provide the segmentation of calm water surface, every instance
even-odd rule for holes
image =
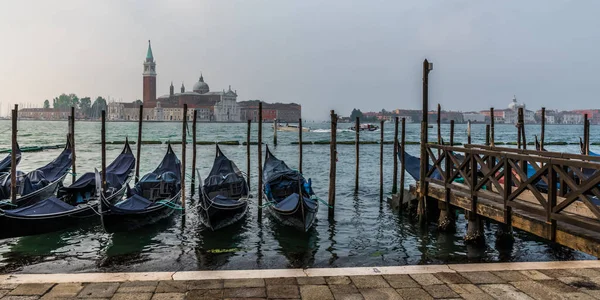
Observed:
[[[116,271],[158,271],[309,267],[340,267],[510,261],[540,261],[574,259],[591,259],[588,255],[546,242],[527,233],[516,231],[514,247],[507,249],[496,249],[494,241],[495,224],[486,224],[487,247],[474,247],[465,245],[462,238],[467,230],[462,214],[458,219],[457,233],[437,233],[435,223],[425,227],[418,226],[407,217],[394,212],[379,199],[379,145],[361,145],[360,191],[354,195],[354,146],[339,145],[335,221],[328,220],[326,206],[321,205],[315,229],[303,234],[278,225],[263,210],[263,217],[259,219],[256,201],[252,203],[247,218],[237,225],[214,233],[202,227],[198,219],[193,200],[188,201],[185,218],[181,215],[135,232],[108,234],[95,222],[83,227],[44,235],[0,240],[0,271],[38,273]],[[100,122],[76,122],[77,173],[89,172],[100,167]],[[67,122],[19,121],[18,141],[22,147],[64,144],[67,128]],[[312,178],[314,191],[323,199],[327,199],[329,163],[329,145],[304,145],[304,175]],[[198,123],[198,141],[245,141],[246,124],[212,124]],[[144,123],[144,140],[181,141],[181,123]],[[289,144],[297,139],[297,133],[279,132],[279,146],[271,148],[275,155],[284,160],[294,169],[298,164],[297,146]],[[558,126],[547,126],[546,140],[577,143],[583,126]],[[159,163],[167,148],[166,144],[158,145],[142,145],[141,174],[151,171]],[[137,123],[112,122],[107,124],[107,141],[122,141],[127,137],[137,139]],[[18,169],[28,171],[47,163],[60,153],[60,148],[41,152],[25,153]],[[214,155],[214,146],[198,146],[198,169],[203,176],[209,173]],[[385,196],[390,194],[392,183],[393,145],[384,145]],[[304,141],[329,140],[329,123],[306,123],[315,131],[303,134]],[[222,151],[246,171],[246,146],[222,146]],[[496,141],[516,141],[516,128],[510,125],[496,125]],[[0,148],[10,148],[10,121],[0,121]],[[252,145],[251,187],[253,194],[257,189],[257,147]],[[339,124],[338,140],[354,140],[354,132],[349,131],[350,124]],[[485,125],[473,125],[473,143],[483,143]],[[407,127],[407,141],[418,141],[419,126],[410,123]],[[107,145],[107,158],[109,162],[121,152],[122,145]],[[578,145],[548,146],[549,151],[578,152]],[[466,125],[456,125],[456,142],[466,142]],[[360,133],[363,140],[379,140],[380,131]],[[527,141],[533,141],[533,135],[539,133],[539,125],[527,126]],[[272,128],[264,124],[264,141],[272,143]],[[393,124],[386,123],[385,140],[393,140]],[[591,126],[592,142],[598,141],[595,134],[600,127]],[[418,146],[408,145],[407,152],[418,154]],[[443,124],[442,135],[448,140],[449,126]],[[188,172],[191,172],[191,144],[187,158]],[[257,127],[254,123],[251,140],[256,141]],[[430,129],[430,139],[435,140],[435,129]],[[180,155],[182,145],[175,145],[174,150]],[[64,184],[71,183],[69,175]]]

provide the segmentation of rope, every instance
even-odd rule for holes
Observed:
[[[174,203],[172,203],[166,200],[161,200],[156,202],[156,203],[159,204],[166,206],[170,208],[179,210],[183,210],[183,207]]]
[[[15,207],[17,207],[17,205],[12,203],[11,200],[2,200],[1,202],[0,200],[0,205],[7,205]]]
[[[333,206],[331,206],[326,202],[318,197],[319,196],[314,195],[310,197],[311,199],[316,200],[329,208],[333,208]]]

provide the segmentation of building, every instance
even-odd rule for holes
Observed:
[[[263,121],[272,121],[276,119],[280,122],[286,122],[293,123],[298,122],[301,117],[301,105],[294,103],[267,103],[263,102],[262,109],[263,107],[262,114]],[[250,120],[254,122],[258,122],[258,107],[261,100],[252,100],[246,101],[239,102],[241,116],[243,120]]]
[[[463,119],[465,122],[480,123],[485,123],[487,119],[485,114],[481,113],[473,112],[469,112],[467,113],[463,113]]]
[[[187,114],[192,118],[194,111],[197,111],[197,121],[232,122],[238,122],[242,120],[240,112],[240,108],[237,101],[238,93],[229,86],[228,90],[216,91],[211,91],[209,85],[205,82],[202,73],[190,92],[186,91],[185,87],[182,83],[179,93],[176,93],[172,82],[169,88],[169,94],[157,97],[156,76],[157,78],[156,66],[151,45],[149,40],[146,57],[143,63],[143,116],[144,120],[155,121],[172,121],[181,120],[183,111],[183,106],[185,103],[192,112]],[[132,103],[126,103],[114,102],[108,104],[109,116],[109,120],[137,120],[139,116],[139,105]]]
[[[502,109],[494,110],[494,119],[495,123],[516,124],[518,120],[518,112],[521,107],[523,109],[524,121],[526,123],[535,123],[535,112],[526,109],[525,103],[518,103],[515,95],[512,100],[509,104],[507,109]],[[490,117],[490,110],[484,110],[479,112],[488,117]]]
[[[583,114],[579,113],[570,112],[566,112],[562,114],[562,124],[583,124],[584,116]]]
[[[65,109],[43,108],[26,108],[18,110],[18,119],[43,120],[68,120],[71,113],[70,108]],[[78,109],[75,112],[75,119],[81,119],[84,117]]]

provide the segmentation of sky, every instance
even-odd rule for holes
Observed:
[[[0,114],[6,115],[11,104],[39,106],[62,93],[74,93],[81,97],[103,96],[118,101],[130,102],[142,98],[142,65],[150,39],[157,64],[157,95],[167,94],[172,80],[177,91],[183,82],[189,90],[201,74],[214,92],[230,86],[239,93],[238,100],[260,99],[267,102],[293,102],[301,104],[304,119],[315,120],[326,119],[333,108],[340,115],[348,115],[353,108],[369,111],[421,108],[422,61],[426,58],[435,64],[429,80],[430,110],[439,102],[443,109],[467,111],[506,107],[514,95],[532,111],[544,107],[561,110],[600,108],[599,88],[600,1],[518,0],[360,1],[205,0],[201,1],[108,0],[104,1],[0,1]]]

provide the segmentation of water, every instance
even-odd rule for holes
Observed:
[[[354,145],[339,145],[335,222],[327,219],[327,207],[321,205],[314,229],[305,234],[280,226],[271,219],[265,211],[259,221],[255,201],[251,205],[247,218],[238,225],[213,233],[203,228],[198,220],[193,201],[189,201],[184,224],[181,215],[136,232],[106,234],[97,222],[80,228],[44,235],[0,240],[0,272],[40,273],[118,271],[172,271],[185,270],[370,266],[509,261],[538,261],[580,259],[591,259],[588,255],[549,243],[524,232],[516,231],[514,246],[510,249],[496,249],[494,241],[495,224],[486,225],[486,247],[467,247],[462,241],[467,227],[462,215],[458,218],[456,234],[437,233],[435,224],[422,228],[404,216],[394,213],[387,204],[379,202],[379,145],[361,145],[360,191],[354,196]],[[100,122],[76,122],[77,169],[80,174],[100,167]],[[68,122],[19,121],[19,144],[23,146],[64,144]],[[329,165],[329,145],[304,145],[303,170],[312,179],[315,192],[323,199],[327,199]],[[245,141],[246,124],[212,124],[198,123],[198,141]],[[144,140],[181,141],[181,123],[144,123]],[[284,160],[294,169],[298,165],[297,145],[289,144],[297,139],[297,133],[278,132],[279,146],[271,148],[275,155]],[[547,126],[546,141],[562,141],[577,143],[583,126]],[[107,124],[107,141],[121,141],[128,137],[135,141],[137,137],[137,123],[112,122]],[[142,145],[141,175],[153,170],[164,154],[167,146],[163,145]],[[41,152],[25,153],[18,169],[29,171],[46,163],[58,155],[62,149],[53,149]],[[200,175],[208,175],[214,155],[214,146],[199,146],[197,159]],[[303,134],[304,141],[329,140],[329,123],[305,123],[316,131]],[[241,170],[246,171],[246,146],[221,146],[223,152],[236,162]],[[392,183],[392,145],[384,145],[385,196],[390,194]],[[496,125],[496,141],[516,141],[516,128],[511,125]],[[10,148],[10,121],[0,121],[0,148]],[[257,189],[257,147],[252,145],[251,188],[254,194]],[[338,141],[354,140],[354,132],[347,130],[352,124],[339,124]],[[408,124],[406,141],[418,141],[420,129],[417,124]],[[473,143],[483,143],[485,125],[473,125]],[[546,146],[550,150],[576,153],[580,149],[577,145]],[[111,161],[122,150],[122,145],[107,145],[107,162]],[[457,125],[455,142],[466,142],[466,125]],[[361,133],[361,140],[379,140],[380,131]],[[272,125],[264,124],[264,141],[272,143]],[[539,126],[527,126],[527,141],[533,141],[533,134],[539,132]],[[386,123],[385,140],[393,140],[393,124]],[[418,145],[407,145],[408,153],[418,154]],[[442,132],[448,142],[449,125],[443,125]],[[191,168],[191,144],[187,158],[188,173]],[[597,141],[594,134],[600,127],[592,126],[592,142]],[[256,141],[257,127],[253,123],[252,140]],[[436,140],[435,129],[430,129],[430,140]],[[180,155],[182,145],[174,145],[174,150]]]

